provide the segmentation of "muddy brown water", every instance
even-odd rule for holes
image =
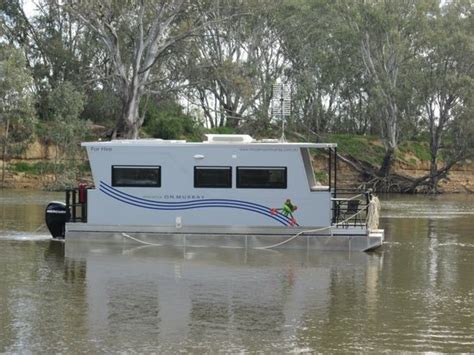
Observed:
[[[366,352],[399,351],[474,352],[474,195],[416,196],[382,195],[382,226],[386,232],[386,244],[374,253],[349,253],[281,250],[273,251],[233,249],[152,247],[125,245],[75,245],[51,241],[42,226],[45,204],[51,200],[62,200],[62,194],[27,191],[3,190],[0,194],[0,353],[53,353],[156,352],[163,353],[188,352],[192,353],[213,352]]]

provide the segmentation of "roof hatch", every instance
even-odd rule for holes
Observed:
[[[205,143],[250,143],[254,141],[254,139],[249,135],[227,134],[206,134],[207,140]]]

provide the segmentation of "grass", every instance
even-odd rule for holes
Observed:
[[[320,182],[324,184],[327,184],[328,182],[328,176],[327,172],[323,171],[316,171],[314,172],[316,180],[316,181]]]
[[[399,149],[400,153],[405,154],[409,153],[413,154],[416,158],[422,161],[429,161],[431,157],[430,155],[429,144],[426,142],[412,141],[408,141],[401,144],[400,143]]]
[[[54,164],[50,162],[38,162],[34,163],[22,162],[18,162],[10,165],[11,171],[19,173],[24,173],[32,175],[38,175],[46,173],[50,173],[54,172]]]
[[[17,162],[10,165],[10,171],[18,173],[24,173],[30,175],[55,174],[65,169],[65,165],[61,163],[56,164],[52,162],[43,161],[41,162],[30,163],[26,162]],[[90,173],[89,163],[85,162],[87,163],[82,163],[77,166],[78,169],[81,173],[86,174]]]
[[[327,141],[338,143],[338,152],[344,155],[350,155],[360,160],[365,161],[373,165],[378,166],[382,164],[384,153],[384,148],[377,143],[377,138],[370,136],[360,136],[345,134],[333,134],[328,137]]]
[[[338,152],[344,155],[350,155],[357,159],[364,161],[377,167],[381,165],[385,153],[385,149],[378,138],[374,136],[361,136],[346,134],[332,134],[327,137],[327,142],[334,142],[338,144]],[[420,141],[409,141],[401,143],[395,155],[396,159],[410,165],[414,166],[420,161],[430,161],[430,155],[429,146],[428,142]]]

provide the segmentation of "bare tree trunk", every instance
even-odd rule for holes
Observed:
[[[139,115],[139,103],[140,97],[135,93],[129,98],[124,103],[122,111],[121,120],[123,124],[122,127],[123,131],[118,133],[122,138],[129,139],[138,139],[139,129],[141,127]]]
[[[430,182],[431,188],[434,193],[438,192],[438,184],[439,178],[437,164],[437,159],[435,155],[432,155],[430,165]]]
[[[430,139],[430,153],[431,157],[430,162],[430,183],[432,192],[438,192],[438,186],[439,176],[438,172],[437,159],[439,144],[439,137],[437,129],[434,127],[430,127],[431,132]]]
[[[198,18],[188,30],[176,34],[171,30],[175,28],[179,16],[189,9],[190,3],[185,0],[174,0],[154,2],[140,1],[136,4],[128,2],[123,2],[122,6],[116,7],[114,2],[103,0],[85,0],[78,2],[71,1],[66,8],[94,33],[110,57],[113,76],[120,90],[120,95],[122,102],[122,111],[112,135],[112,139],[121,138],[136,139],[144,118],[139,116],[139,107],[140,101],[144,94],[146,85],[150,82],[151,69],[160,65],[160,55],[164,53],[174,44],[187,37],[200,26]],[[124,38],[133,33],[133,43],[126,46],[128,39],[124,40]]]
[[[9,124],[10,122],[8,118],[5,121],[5,128],[3,141],[2,154],[2,159],[3,163],[2,168],[2,189],[4,188],[5,182],[6,163],[7,155],[8,144],[9,130]]]
[[[394,155],[395,149],[390,147],[386,149],[384,157],[379,171],[379,175],[384,177],[388,177],[389,176],[391,172],[391,168],[393,164],[394,159]]]

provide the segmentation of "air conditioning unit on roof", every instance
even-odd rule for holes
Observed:
[[[249,135],[227,134],[206,134],[207,140],[205,143],[250,143],[254,141],[254,139]]]

